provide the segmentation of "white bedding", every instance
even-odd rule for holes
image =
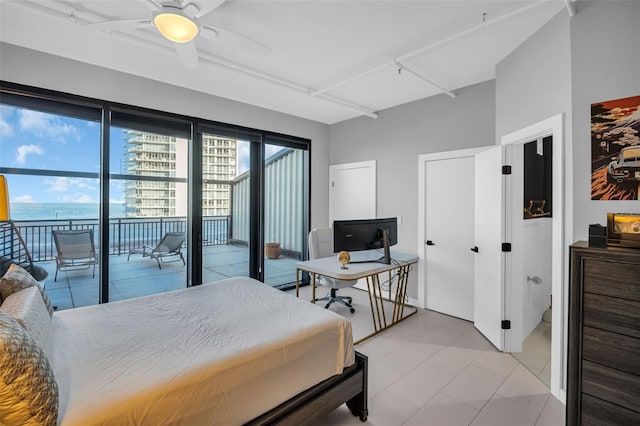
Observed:
[[[350,321],[332,312],[248,278],[233,278],[187,289],[135,299],[58,312],[54,316],[54,354],[52,362],[60,393],[59,423],[63,425],[183,424],[188,425],[241,424],[258,416],[282,402],[353,364],[355,355]]]

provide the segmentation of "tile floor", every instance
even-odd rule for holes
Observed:
[[[396,326],[373,337],[358,345],[357,350],[369,356],[369,416],[367,424],[386,426],[403,425],[434,425],[547,426],[564,425],[564,405],[549,394],[549,389],[539,378],[510,355],[496,351],[474,327],[472,323],[423,309],[419,309],[417,314],[406,319]],[[154,263],[146,259],[131,259],[131,264],[126,262],[126,258],[116,257],[111,279],[114,292],[118,291],[121,297],[133,297],[142,293],[170,290],[177,280],[172,275],[184,276],[183,264],[177,263],[160,271]],[[54,301],[64,309],[84,304],[92,304],[97,295],[97,280],[85,271],[60,275],[57,283],[47,279],[47,291]],[[356,313],[352,315],[344,305],[332,305],[331,310],[352,320],[354,341],[373,333],[369,301],[367,292],[352,288],[339,290],[339,294],[353,296]],[[361,425],[344,405],[327,417],[319,426]],[[285,258],[271,263],[274,276],[287,273],[296,262]],[[310,300],[311,290],[309,286],[301,289],[301,296]],[[227,252],[226,265],[230,266],[233,255]],[[327,291],[319,286],[317,296],[323,296]],[[215,261],[223,261],[221,251]],[[242,260],[234,267],[243,268]],[[56,272],[53,264],[51,276]],[[147,280],[141,279],[146,274]]]
[[[399,324],[357,345],[356,349],[369,356],[369,416],[367,424],[386,426],[402,425],[439,426],[445,425],[530,426],[564,426],[564,405],[549,393],[549,388],[511,355],[498,352],[469,322],[420,308],[417,314],[406,319]],[[347,308],[340,305],[332,305],[332,310],[351,319],[355,340],[372,332],[369,302],[365,292],[355,289],[341,289],[338,294],[352,295],[357,312],[351,315]],[[358,425],[362,423],[343,405],[327,417],[319,426]],[[309,297],[310,288],[301,291],[301,297]],[[318,295],[324,295],[323,288],[318,288]]]
[[[514,353],[513,356],[524,366],[535,375],[549,387],[550,383],[551,347],[551,322],[541,321],[540,323],[523,342],[523,351],[520,353]]]

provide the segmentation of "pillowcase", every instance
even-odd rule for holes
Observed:
[[[52,368],[45,354],[26,331],[15,320],[5,313],[0,311],[0,425],[39,425],[52,426],[57,424],[58,410],[58,389]]]
[[[43,268],[39,266],[34,264],[35,265],[25,265],[21,267],[31,274],[37,281],[41,281],[47,278],[48,272]],[[11,259],[3,256],[4,257],[0,257],[0,276],[3,276],[8,270],[11,264],[18,264]]]
[[[8,296],[0,306],[0,310],[6,313],[22,325],[38,345],[45,353],[49,357],[52,352],[54,330],[52,320],[37,288],[33,286],[16,292]]]
[[[51,318],[53,314],[53,307],[47,294],[37,281],[27,272],[21,267],[13,263],[9,268],[9,269],[0,280],[0,296],[4,301],[10,295],[25,288],[33,286],[38,288]]]

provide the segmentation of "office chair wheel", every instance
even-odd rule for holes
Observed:
[[[355,313],[355,309],[354,308],[350,308],[350,311],[352,314]]]

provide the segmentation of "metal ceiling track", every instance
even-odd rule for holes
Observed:
[[[312,93],[312,89],[284,79],[205,53],[198,52],[199,61],[223,67],[254,78],[308,95]],[[48,4],[55,8],[49,8],[28,0],[14,3],[18,6],[52,18],[78,25],[94,22],[81,18],[76,11],[69,9],[68,5],[54,1]],[[110,33],[110,37],[169,54],[175,54],[174,50],[146,39],[116,31]],[[324,93],[320,98],[326,101],[352,110],[362,115],[375,119],[379,116],[371,109]],[[108,19],[103,16],[99,16],[99,19]],[[83,15],[87,13],[83,10]]]
[[[440,84],[413,69],[407,67],[405,61],[439,47],[470,35],[483,29],[527,12],[548,2],[548,0],[537,0],[529,4],[504,14],[492,19],[484,19],[480,24],[418,49],[398,57],[355,75],[321,89],[311,92],[311,96],[317,96],[388,67],[391,66],[404,70],[440,90],[449,96],[455,99],[456,94],[446,89]],[[575,8],[573,2],[578,0],[564,0],[571,17],[575,14]]]
[[[434,87],[451,97],[455,98],[456,94],[447,89],[437,82],[421,73],[407,66],[405,62],[412,58],[441,46],[472,34],[485,28],[529,11],[547,2],[547,0],[538,0],[492,19],[484,20],[478,25],[433,43],[385,62],[377,66],[318,90],[314,90],[291,81],[280,78],[203,52],[198,53],[199,61],[226,68],[251,77],[333,103],[345,107],[361,114],[375,119],[379,116],[370,109],[328,94],[327,92],[376,72],[390,66],[403,70],[417,78]],[[55,1],[48,3],[54,8],[49,8],[31,1],[23,1],[14,3],[19,6],[53,18],[77,24],[93,22],[77,16],[76,12],[69,9],[69,5]],[[135,36],[114,31],[111,36],[115,38],[169,54],[174,54],[173,50],[163,45]],[[575,16],[574,0],[564,0],[569,16]],[[101,20],[106,18],[102,16],[97,17]]]

